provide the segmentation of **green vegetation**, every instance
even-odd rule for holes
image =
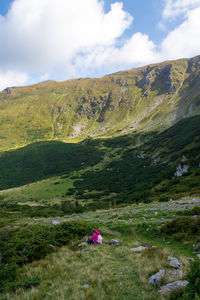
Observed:
[[[16,289],[22,286],[23,287],[27,288],[40,282],[39,280],[27,279],[22,283],[18,281],[15,282],[19,267],[25,264],[45,257],[49,253],[56,250],[56,248],[66,244],[75,239],[79,239],[90,233],[93,227],[83,222],[68,222],[51,227],[48,225],[31,225],[20,228],[9,230],[0,230],[0,248],[1,258],[0,281],[0,292],[7,289],[12,288]]]
[[[200,56],[190,59],[185,59],[157,64],[127,71],[113,74],[97,79],[86,79],[70,80],[62,82],[49,81],[26,87],[10,88],[0,93],[0,151],[8,150],[39,141],[53,140],[66,141],[74,140],[79,141],[91,136],[106,137],[117,136],[134,131],[140,132],[152,130],[160,131],[168,127],[174,122],[188,116],[195,115],[200,113],[199,105],[200,101],[198,81],[199,75]]]
[[[124,72],[120,72],[98,79],[84,79],[61,82],[46,82],[27,87],[7,89],[0,94],[0,206],[0,298],[4,300],[51,299],[168,299],[199,299],[199,262],[195,261],[190,270],[189,256],[195,258],[199,250],[200,223],[199,190],[200,174],[200,97],[199,91],[200,57],[170,62],[166,62]],[[184,273],[188,273],[189,285],[185,291],[178,291],[166,296],[159,295],[156,288],[148,285],[148,278],[160,269],[166,269],[166,275],[161,284],[178,279],[185,279]],[[79,248],[78,243],[86,238],[93,228],[97,228],[103,233],[104,245]],[[182,272],[175,278],[168,272],[167,255],[178,257],[183,266]],[[141,245],[156,245],[139,253],[132,253],[129,248]],[[120,240],[121,246],[117,247],[108,243],[111,238]]]

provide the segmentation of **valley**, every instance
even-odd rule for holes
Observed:
[[[193,270],[200,268],[198,255],[200,251],[200,120],[200,56],[192,58],[170,61],[108,75],[101,78],[69,80],[62,82],[49,81],[26,87],[8,88],[0,93],[0,265],[0,298],[7,299],[103,299],[199,299],[199,278]],[[82,249],[77,246],[89,236],[93,228],[100,229],[104,239],[103,245],[93,245]],[[188,288],[163,295],[158,292],[161,286],[175,280],[188,280]],[[169,256],[178,258],[183,266],[177,276],[173,277],[167,262]],[[166,275],[158,285],[152,287],[148,282],[149,277],[161,269],[165,270]],[[148,245],[142,252],[133,253],[130,248]],[[119,240],[120,246],[108,243],[112,239]]]

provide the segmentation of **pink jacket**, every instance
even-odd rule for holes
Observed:
[[[102,243],[102,238],[100,232],[96,230],[94,230],[94,235],[93,233],[92,237],[89,238],[89,239],[94,241],[94,244],[97,244]]]

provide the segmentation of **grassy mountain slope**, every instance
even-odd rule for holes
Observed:
[[[80,79],[61,82],[49,81],[27,87],[9,88],[0,93],[0,150],[10,149],[43,140],[57,140],[64,141],[84,139],[88,136],[107,136],[120,135],[133,130],[139,131],[156,129],[162,130],[183,117],[200,113],[200,96],[199,92],[200,72],[200,56],[194,58],[171,61],[113,74],[97,79]]]
[[[199,126],[200,116],[197,115],[180,121],[168,129],[158,134],[147,133],[143,136],[131,134],[110,139],[89,139],[77,144],[66,144],[59,142],[41,142],[1,154],[0,159],[1,174],[0,179],[1,188],[6,189],[19,186],[18,188],[1,191],[0,196],[2,198],[1,205],[4,212],[8,209],[30,216],[62,215],[68,213],[112,207],[117,205],[142,202],[158,201],[164,201],[190,195],[196,196],[200,194],[199,184],[200,178],[200,130]],[[136,142],[137,138],[148,140],[139,147]],[[183,171],[180,177],[176,175],[179,171]]]
[[[0,94],[0,284],[0,299],[7,299],[99,299],[196,299],[199,288],[199,275],[200,265],[197,258],[187,278],[190,267],[188,256],[195,258],[200,249],[199,239],[200,227],[200,126],[200,56],[195,58],[163,63],[109,75],[99,79],[84,79],[61,82],[46,82],[23,88],[9,88]],[[185,293],[179,290],[177,295],[159,295],[158,290],[162,284],[181,279],[190,281]],[[81,239],[85,240],[93,227],[99,229],[103,235],[104,245],[81,249],[77,247]],[[167,260],[168,255],[177,257],[184,266],[178,274],[171,273]],[[162,268],[165,269],[165,276],[161,284],[155,287],[149,285],[148,278]],[[142,252],[134,253],[129,249],[142,244],[158,246],[148,248]],[[119,239],[122,246],[118,247],[106,243],[112,238]],[[133,235],[133,227],[139,236]],[[63,143],[69,140],[77,143]]]

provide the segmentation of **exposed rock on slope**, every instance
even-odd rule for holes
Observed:
[[[9,149],[40,140],[67,140],[75,138],[83,139],[89,136],[109,136],[117,135],[134,130],[162,130],[178,120],[184,117],[200,113],[200,55],[191,59],[184,59],[161,63],[108,75],[98,79],[84,79],[70,80],[62,82],[48,81],[27,87],[9,88],[0,93],[0,150]]]

